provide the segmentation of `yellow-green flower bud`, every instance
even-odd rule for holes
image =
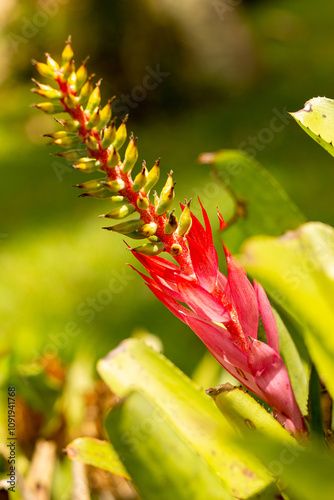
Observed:
[[[44,63],[38,62],[36,60],[32,60],[32,64],[34,64],[35,65],[37,70],[42,77],[49,78],[53,80],[54,80],[55,75],[55,71],[48,65]]]
[[[121,179],[117,179],[113,180],[104,180],[102,183],[102,184],[107,186],[110,190],[114,192],[118,192],[124,189],[125,185],[124,181]]]
[[[62,74],[61,78],[63,82],[66,82],[72,73],[75,72],[75,67],[74,62],[75,61],[71,60],[67,62],[62,67]]]
[[[156,235],[154,235],[149,237],[148,236],[148,240],[151,242],[155,242],[153,243],[157,242],[160,242],[159,236],[158,238]]]
[[[76,73],[77,72],[73,71],[68,78],[68,80],[67,81],[70,86],[75,90],[77,90],[76,85]]]
[[[62,92],[48,85],[44,85],[40,83],[34,79],[31,80],[39,87],[37,88],[32,88],[31,91],[38,94],[39,95],[48,99],[61,99],[63,95]]]
[[[132,187],[132,191],[137,192],[146,184],[147,174],[147,170],[145,160],[143,163],[141,172],[135,177]]]
[[[147,237],[153,236],[156,232],[158,227],[156,223],[152,222],[150,223],[145,224],[140,228],[140,232]]]
[[[73,186],[76,187],[80,189],[89,190],[95,190],[100,188],[103,186],[102,182],[105,181],[105,178],[101,178],[103,179],[93,179],[85,182],[81,184],[77,184]]]
[[[118,196],[111,196],[108,200],[110,203],[112,210],[118,209],[126,204],[126,200],[125,197],[117,195]],[[98,216],[99,218],[103,218],[108,217],[108,214],[103,214]]]
[[[95,74],[91,74],[85,84],[82,86],[78,102],[80,105],[84,106],[87,104],[89,97],[92,93],[93,89],[92,79],[94,78]]]
[[[48,144],[50,145],[53,144],[58,145],[62,147],[72,147],[77,144],[81,143],[81,138],[77,135],[79,134],[69,133],[66,131],[59,131],[52,134],[46,134],[43,136],[48,137],[50,137],[55,140]]]
[[[63,49],[62,56],[62,63],[63,65],[69,61],[73,59],[74,53],[71,44],[71,38],[70,36],[66,42],[65,48]]]
[[[191,228],[192,223],[192,219],[190,209],[191,198],[186,204],[180,218],[178,226],[177,233],[180,236],[186,236],[190,230]]]
[[[128,233],[127,232],[126,237],[129,237],[133,239],[144,239],[147,237],[145,236],[138,230],[136,231],[132,231],[134,232]]]
[[[86,66],[86,61],[87,60],[83,61],[81,65],[76,72],[76,90],[78,91],[82,88],[86,81],[88,76],[88,74]]]
[[[75,109],[78,101],[77,97],[70,93],[69,93],[65,96],[64,101],[66,105],[67,105],[69,109]]]
[[[57,62],[49,55],[51,54],[45,53],[46,57],[47,65],[54,71],[55,71],[59,70],[59,66]]]
[[[106,127],[106,126],[109,122],[111,120],[112,112],[111,103],[111,99],[109,99],[106,105],[100,111],[100,120],[99,124],[95,126],[97,131],[99,131]],[[115,136],[113,139],[114,140]]]
[[[87,105],[85,111],[89,114],[91,114],[96,107],[100,105],[101,100],[101,96],[100,87],[102,80],[100,79],[96,84],[95,88],[91,94],[90,94]]]
[[[175,257],[181,254],[182,252],[182,247],[178,244],[173,244],[170,251],[171,255]]]
[[[110,212],[104,215],[104,217],[114,219],[122,219],[127,217],[127,216],[132,214],[135,210],[135,206],[129,203],[124,203],[121,207],[114,209]]]
[[[107,161],[108,167],[113,168],[118,165],[120,161],[120,157],[117,151],[113,148],[112,151],[108,157]]]
[[[116,132],[115,138],[113,142],[113,144],[114,148],[118,150],[122,147],[125,142],[127,135],[126,123],[128,115],[127,115],[122,122],[122,123],[118,128]]]
[[[99,125],[100,121],[100,112],[99,107],[96,107],[95,109],[90,116],[88,123],[86,124],[86,128],[89,130]]]
[[[157,215],[161,215],[167,212],[171,206],[173,202],[174,198],[174,185],[172,185],[168,190],[163,193],[159,200],[156,210]]]
[[[160,175],[160,157],[155,163],[155,164],[148,174],[145,186],[143,187],[143,191],[145,194],[149,193],[151,189],[155,186],[159,179]]]
[[[42,103],[34,104],[30,105],[39,109],[47,114],[54,114],[62,112],[64,112],[64,108],[62,104],[57,102],[44,102]]]
[[[64,158],[69,161],[74,161],[79,160],[83,157],[81,156],[87,151],[83,150],[71,150],[61,153],[57,152],[57,153],[51,155],[54,156],[58,156]]]
[[[101,147],[104,149],[106,149],[111,145],[115,138],[116,130],[115,124],[115,120],[113,120],[110,124],[108,128],[104,131],[104,135],[102,140],[101,143]]]
[[[174,208],[173,210],[169,215],[166,222],[164,230],[165,234],[173,234],[176,230],[178,226],[178,222],[177,218],[174,214]]]
[[[155,242],[150,242],[135,248],[130,249],[134,252],[149,256],[154,256],[164,251],[165,248],[163,243],[162,242],[158,242],[154,243]]]
[[[145,197],[140,194],[139,195],[137,202],[137,205],[138,209],[142,210],[146,210],[149,206],[149,200]]]
[[[60,120],[56,118],[54,119],[61,125],[62,125],[67,132],[76,132],[79,130],[80,126],[80,122],[76,120]]]
[[[98,142],[96,138],[94,136],[88,135],[85,139],[85,143],[88,149],[93,150],[93,151],[98,149]]]
[[[168,175],[167,181],[166,182],[160,194],[160,198],[161,198],[167,193],[171,190],[170,189],[173,185],[172,170]]]
[[[93,198],[100,199],[110,198],[112,195],[111,190],[106,187],[101,187],[101,188],[89,191],[89,192],[82,193],[79,197],[88,197],[88,196]]]
[[[75,162],[73,166],[74,169],[79,170],[83,172],[90,173],[94,172],[100,168],[101,167],[101,163],[92,158],[82,158]]]
[[[130,233],[139,229],[143,226],[143,222],[139,219],[134,219],[121,223],[117,224],[113,226],[106,228],[105,229],[111,230],[122,234],[126,234]]]
[[[130,141],[125,152],[125,157],[122,168],[125,173],[131,171],[135,164],[138,158],[137,139],[136,137],[136,140],[131,132]]]

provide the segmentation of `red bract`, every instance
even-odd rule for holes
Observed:
[[[253,287],[248,279],[245,271],[224,246],[227,265],[227,277],[219,272],[217,254],[213,244],[212,232],[206,212],[202,206],[205,228],[192,213],[192,226],[187,239],[193,270],[190,274],[161,257],[150,257],[132,252],[145,268],[151,277],[142,275],[148,286],[160,301],[164,303],[170,311],[190,327],[198,336],[221,365],[248,389],[272,406],[277,419],[289,432],[297,432],[304,429],[304,422],[293,392],[286,367],[279,353],[279,339],[275,319],[267,296],[261,285],[255,281]],[[261,316],[267,339],[267,343],[257,340],[259,315]]]

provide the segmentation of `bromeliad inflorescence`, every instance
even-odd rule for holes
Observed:
[[[57,88],[34,81],[37,87],[32,90],[49,101],[34,106],[49,114],[65,112],[70,116],[65,120],[57,120],[64,129],[49,136],[54,144],[67,148],[84,145],[86,149],[71,149],[59,155],[73,162],[74,168],[87,173],[98,171],[105,173],[104,178],[90,180],[76,186],[84,191],[83,196],[107,199],[110,203],[110,211],[100,217],[120,220],[137,213],[136,217],[105,228],[135,239],[149,238],[147,242],[130,250],[151,276],[142,275],[150,289],[171,311],[197,334],[222,366],[246,387],[273,407],[275,416],[291,433],[306,429],[293,392],[287,370],[279,352],[278,331],[269,301],[261,285],[255,282],[251,285],[244,270],[224,247],[228,272],[228,277],[219,272],[217,254],[213,244],[211,227],[206,212],[202,206],[205,228],[190,210],[190,201],[181,206],[182,212],[178,221],[171,207],[174,197],[174,184],[171,172],[159,196],[153,191],[153,204],[149,197],[160,176],[159,159],[148,172],[145,162],[133,178],[132,173],[138,158],[137,140],[131,135],[122,161],[119,152],[127,139],[126,118],[117,129],[112,113],[111,100],[101,108],[100,80],[93,88],[93,76],[88,76],[85,61],[76,71],[74,63],[71,42],[69,39],[62,54],[62,66],[47,54],[46,64],[33,61],[39,73],[57,83]],[[266,332],[267,343],[257,340],[258,325],[260,315]],[[164,251],[175,257],[177,265],[157,256]],[[222,216],[218,214],[223,229],[224,224]]]

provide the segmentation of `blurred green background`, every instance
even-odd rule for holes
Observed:
[[[58,129],[53,119],[28,106],[36,100],[30,92],[30,77],[37,77],[30,59],[44,60],[45,51],[58,59],[68,34],[72,35],[76,63],[90,55],[89,70],[103,77],[102,93],[104,101],[115,93],[118,97],[116,113],[121,119],[128,108],[130,115],[128,130],[139,137],[139,158],[150,166],[161,156],[162,176],[160,187],[171,168],[177,181],[176,200],[199,196],[211,215],[214,228],[219,228],[214,219],[215,205],[228,218],[231,214],[231,204],[227,195],[214,182],[207,167],[197,164],[199,153],[226,148],[255,147],[257,159],[273,173],[309,219],[334,224],[333,187],[334,176],[333,159],[305,135],[286,113],[302,108],[305,101],[314,96],[334,97],[333,40],[334,3],[324,1],[249,1],[151,0],[100,2],[89,0],[7,0],[0,3],[1,104],[0,109],[1,216],[0,239],[1,271],[0,297],[1,321],[1,352],[12,351],[11,361],[6,361],[7,370],[45,358],[59,357],[65,367],[78,356],[86,357],[90,367],[123,339],[144,328],[162,338],[165,354],[190,375],[204,352],[203,346],[191,331],[169,313],[146,288],[141,279],[125,264],[133,261],[120,236],[101,231],[103,224],[96,216],[106,211],[107,201],[76,198],[79,193],[71,186],[89,178],[71,170],[69,164],[48,154],[57,150],[46,146],[41,135]],[[164,73],[155,89],[144,89],[145,77],[159,70]],[[272,130],[273,116],[279,116],[279,130]]]

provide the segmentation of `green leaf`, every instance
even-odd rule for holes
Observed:
[[[198,158],[201,163],[207,163],[211,165],[216,178],[228,191],[234,200],[235,206],[234,216],[228,222],[229,226],[224,232],[224,240],[233,252],[238,251],[241,243],[248,237],[259,234],[278,236],[290,229],[294,229],[307,220],[306,219],[275,178],[254,159],[245,152],[238,150],[222,150],[215,153],[205,153]]]
[[[260,237],[251,238],[245,245],[243,251],[242,261],[249,273],[258,279],[278,304],[290,314],[301,326],[301,332],[310,355],[320,375],[332,397],[334,396],[334,337],[332,333],[334,325],[334,311],[333,307],[334,287],[334,229],[324,224],[318,223],[308,223],[301,226],[298,230],[289,232],[280,238]]]
[[[235,431],[217,409],[212,400],[170,362],[163,356],[136,339],[130,339],[125,341],[105,358],[98,362],[98,371],[108,386],[122,398],[126,397],[134,390],[141,392],[151,403],[159,414],[163,414],[167,428],[171,425],[177,432],[180,440],[188,442],[195,451],[208,466],[218,474],[227,487],[236,497],[244,499],[254,497],[264,500],[272,500],[278,492],[277,488],[265,469],[254,458],[250,459],[247,454],[243,454],[240,450],[236,453],[233,446],[228,444],[229,436],[235,436]],[[138,477],[132,475],[135,485]],[[144,422],[138,421],[138,426],[145,425]],[[141,446],[145,447],[147,441],[143,440]]]
[[[106,428],[110,438],[134,480],[136,485],[143,500],[152,500],[158,498],[162,500],[169,500],[173,498],[180,500],[194,499],[199,500],[206,498],[214,500],[232,500],[232,496],[227,490],[219,475],[207,464],[188,441],[180,436],[177,428],[169,421],[161,410],[143,394],[138,392],[133,392],[126,398],[124,402],[110,412],[106,421]]]
[[[310,365],[310,361],[302,358],[298,350],[290,333],[279,314],[274,308],[272,308],[275,318],[278,330],[279,336],[280,354],[287,368],[292,387],[296,400],[303,416],[307,415],[308,411],[307,402],[308,404],[309,388],[309,383],[308,376]]]
[[[296,112],[290,113],[296,121],[307,134],[333,156],[334,156],[334,149],[333,145],[334,137],[334,100],[323,97],[317,97],[306,102],[304,108]]]
[[[273,436],[283,443],[285,442],[293,446],[297,445],[296,440],[258,403],[240,386],[236,387],[227,383],[214,388],[207,389],[207,392],[213,399],[221,412],[242,436],[246,437],[251,434],[258,436],[269,437]]]
[[[120,460],[118,455],[111,444],[105,441],[87,437],[84,437],[76,439],[66,446],[65,450],[69,459],[79,461],[108,471],[113,474],[119,475],[128,479],[130,479],[129,474]]]
[[[289,444],[268,436],[249,435],[246,439],[240,440],[235,444],[244,450],[248,450],[250,456],[255,455],[268,469],[277,479],[282,488],[284,486],[284,498],[291,500],[313,500],[317,499],[326,500],[332,500],[334,497],[334,483],[333,479],[334,463],[334,456],[321,444],[311,443],[306,447],[304,443],[300,443],[298,447]]]

